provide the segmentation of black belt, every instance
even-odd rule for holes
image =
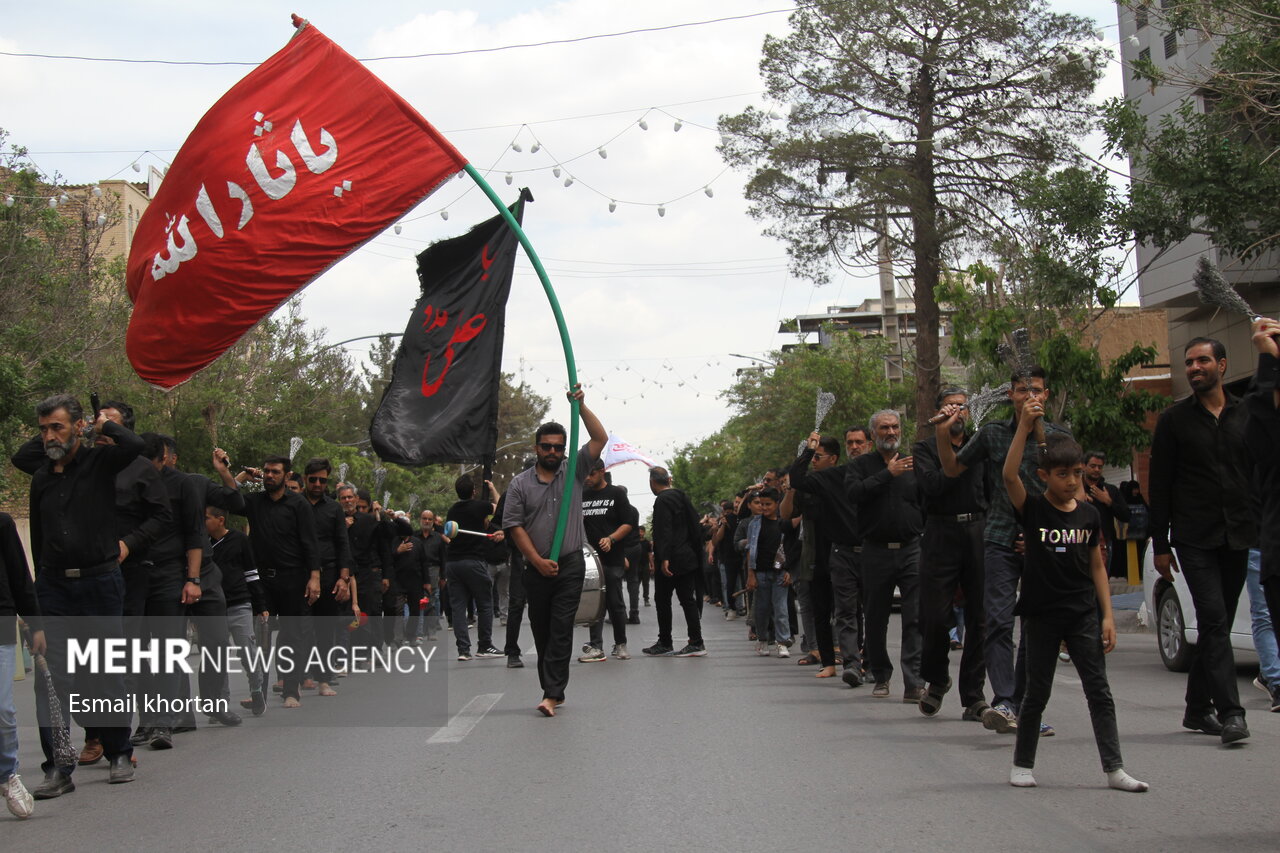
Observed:
[[[882,542],[871,540],[864,540],[864,545],[872,545],[890,550],[898,550],[911,545],[915,543],[918,537],[914,537],[908,540],[893,542]]]
[[[65,578],[75,579],[92,577],[105,574],[119,569],[119,564],[113,560],[99,565],[80,568],[58,569],[44,567],[41,571],[48,571]]]
[[[963,523],[984,520],[984,514],[980,512],[969,512],[971,513],[947,514],[937,514],[931,513],[928,517]]]

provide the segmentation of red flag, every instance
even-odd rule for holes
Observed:
[[[173,388],[210,364],[264,317],[355,248],[368,241],[466,165],[466,160],[410,105],[314,27],[303,22],[294,39],[225,94],[200,121],[179,152],[137,228],[129,256],[127,281],[134,308],[127,335],[127,352],[137,375],[157,387]]]

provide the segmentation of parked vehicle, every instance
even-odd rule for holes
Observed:
[[[1198,638],[1194,605],[1184,576],[1179,572],[1174,572],[1172,582],[1164,580],[1155,570],[1152,549],[1148,549],[1143,566],[1144,589],[1147,593],[1147,604],[1162,663],[1171,671],[1184,672],[1190,670],[1192,649]],[[1252,636],[1249,600],[1246,591],[1242,589],[1231,627],[1231,642],[1238,659],[1256,660],[1256,652]]]

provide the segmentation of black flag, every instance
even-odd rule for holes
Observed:
[[[397,353],[391,381],[374,416],[370,432],[373,449],[382,460],[405,465],[492,461],[496,447],[498,406],[506,307],[518,243],[516,234],[499,215],[461,236],[437,243],[418,255],[418,275],[422,290]],[[533,198],[525,188],[509,210],[521,222],[524,202]]]

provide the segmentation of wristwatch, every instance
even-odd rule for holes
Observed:
[[[192,578],[193,577],[188,577],[185,579],[186,583],[190,583],[194,584],[199,587],[201,585],[199,576]]]

